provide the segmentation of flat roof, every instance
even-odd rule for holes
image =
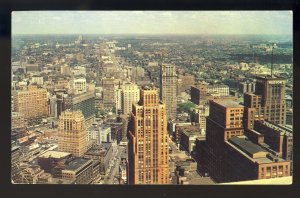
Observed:
[[[71,155],[70,153],[58,151],[48,151],[46,152],[39,156],[39,157],[48,158],[63,158],[68,156]]]
[[[289,177],[272,178],[268,179],[252,180],[243,181],[235,182],[223,183],[219,183],[222,185],[247,185],[251,184],[266,185],[291,185],[293,182],[292,176],[287,176]]]
[[[245,107],[241,105],[237,102],[233,100],[225,100],[227,99],[223,100],[217,99],[212,101],[214,101],[214,102],[223,106],[227,108],[242,108]]]
[[[87,163],[88,162],[93,160],[82,158],[76,158],[74,159],[68,163],[65,169],[68,170],[72,170],[74,171],[78,169]]]
[[[240,149],[248,154],[252,154],[252,155],[259,152],[267,152],[266,150],[256,144],[253,143],[249,140],[247,140],[243,138],[239,138],[235,136],[231,138],[228,141],[239,148]]]
[[[107,142],[102,142],[102,143],[91,148],[86,152],[86,155],[96,155],[98,156],[105,155],[111,146],[112,144],[109,142],[105,143]]]

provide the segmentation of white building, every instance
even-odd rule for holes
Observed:
[[[43,77],[41,76],[32,76],[31,80],[31,84],[43,85],[44,84]]]
[[[122,110],[123,114],[130,114],[132,111],[132,104],[139,101],[140,99],[140,91],[139,87],[135,84],[131,83],[126,83],[123,85],[122,98]]]
[[[52,95],[54,96],[50,97],[50,101],[49,110],[50,114],[48,114],[52,117],[56,117],[58,116],[57,107],[57,100],[56,95]]]
[[[111,142],[111,127],[110,127],[106,125],[102,124],[103,125],[93,125],[89,128],[88,129],[88,141],[92,140],[96,140],[96,143],[99,144],[103,142]]]
[[[76,78],[78,79],[73,79],[69,82],[71,83],[70,88],[72,92],[76,94],[85,93],[87,90],[86,79],[84,78]]]
[[[115,100],[116,114],[121,111],[122,111],[122,89],[123,85],[119,84],[120,85],[115,86]]]
[[[229,94],[229,86],[225,85],[208,85],[207,89],[207,93],[212,94],[216,94],[220,96],[228,96]]]

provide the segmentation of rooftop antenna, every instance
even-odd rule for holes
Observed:
[[[271,78],[273,78],[273,49],[275,45],[275,43],[272,43],[271,48],[271,54],[272,52],[271,61]]]

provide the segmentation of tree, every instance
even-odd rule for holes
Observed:
[[[179,112],[183,112],[190,113],[192,108],[195,108],[196,106],[195,104],[189,101],[187,102],[186,102],[178,104],[177,109]]]

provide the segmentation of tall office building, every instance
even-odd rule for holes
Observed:
[[[59,129],[58,136],[59,140],[58,141],[58,145],[59,151],[67,152],[77,157],[80,157],[84,155],[84,154],[87,150],[87,133],[85,125],[85,120],[83,114],[79,111],[70,111],[69,110],[62,112],[62,113],[59,118]]]
[[[132,104],[139,101],[140,97],[140,91],[137,85],[132,83],[126,83],[123,85],[122,94],[122,110],[123,114],[130,114],[132,111]]]
[[[279,78],[267,76],[263,77],[257,76],[255,91],[255,93],[244,93],[245,106],[249,109],[254,108],[253,114],[255,115],[255,119],[260,118],[258,119],[263,119],[271,122],[275,124],[279,124],[284,125],[286,124],[286,111],[285,90],[285,86],[286,80],[283,78]],[[247,118],[248,122],[252,119],[247,117]]]
[[[87,124],[90,124],[94,122],[95,114],[95,96],[94,91],[88,91],[88,92],[80,94],[74,95],[69,95],[65,97],[63,97],[63,110],[65,110],[69,109],[75,111],[75,110],[79,110],[83,113],[85,120]]]
[[[115,94],[115,81],[114,77],[110,78],[105,77],[105,78],[102,79],[103,95],[103,102],[104,108],[113,109],[111,108],[115,107],[115,98],[114,100]]]
[[[262,77],[257,77],[256,94],[262,96],[262,100],[261,102],[264,109],[264,119],[274,123],[276,124],[280,124],[285,125],[286,123],[286,109],[285,92],[285,88],[286,80],[282,78]]]
[[[47,90],[42,88],[37,88],[37,86],[28,86],[27,89],[21,91],[17,91],[15,92],[13,97],[14,103],[14,111],[17,112],[21,113],[24,117],[25,119],[29,119],[40,118],[48,115],[49,112],[48,107]]]
[[[291,169],[290,162],[291,161],[283,159],[272,151],[271,149],[278,145],[273,145],[275,139],[268,139],[270,134],[262,124],[258,131],[252,130],[250,134],[248,129],[244,131],[243,123],[244,113],[244,106],[239,105],[237,102],[227,99],[210,101],[210,111],[207,122],[206,142],[196,145],[197,150],[200,167],[210,174],[216,182],[226,182],[261,179],[290,176]],[[291,144],[285,144],[285,153],[290,153],[287,151]],[[265,134],[265,140],[261,137]],[[285,142],[289,142],[287,138]]]
[[[129,151],[128,155],[129,163],[129,184],[169,184],[169,157],[168,138],[166,114],[166,110],[165,105],[159,102],[158,89],[146,87],[141,90],[141,98],[139,102],[133,105],[131,116],[128,129],[129,143]]]
[[[160,68],[160,88],[161,88],[160,92],[160,96],[161,100],[165,103],[167,111],[167,119],[170,120],[176,119],[177,109],[177,76],[176,72],[175,67],[174,65],[166,64],[162,64]]]
[[[120,81],[118,85],[115,85],[115,94],[114,94],[116,113],[115,111],[116,114],[122,113],[122,89],[123,85],[121,85]]]

